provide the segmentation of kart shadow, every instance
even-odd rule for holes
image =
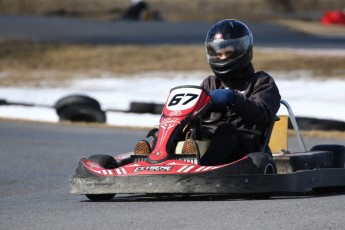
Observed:
[[[216,195],[212,194],[188,195],[182,194],[184,195],[164,194],[120,194],[116,196],[112,200],[106,201],[96,201],[99,202],[163,202],[167,201],[171,202],[175,202],[184,201],[182,202],[191,201],[237,201],[241,200],[245,201],[250,200],[276,200],[299,199],[308,199],[324,197],[336,196],[341,195],[345,195],[345,191],[316,192],[310,191],[311,192],[299,193],[289,193],[267,194],[246,194],[238,195],[218,194]],[[82,202],[94,202],[86,200]]]

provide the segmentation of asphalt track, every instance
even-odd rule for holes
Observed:
[[[203,44],[207,32],[213,23],[208,22],[166,22],[162,21],[156,22],[130,21],[95,21],[72,18],[52,17],[16,16],[4,15],[0,15],[0,37],[11,39],[50,42],[84,43],[93,44],[199,44]],[[270,23],[248,23],[249,28],[253,31],[254,37],[254,42],[256,47],[277,47],[300,48],[345,48],[345,38],[328,37],[314,36],[296,32],[286,27]]]
[[[134,144],[146,134],[146,130],[134,130],[49,124],[38,124],[22,122],[12,122],[0,121],[0,163],[0,229],[144,229],[276,229],[343,229],[345,222],[344,216],[345,208],[345,193],[335,194],[303,194],[290,196],[282,195],[263,200],[247,199],[239,197],[180,197],[170,198],[164,197],[154,198],[141,195],[137,196],[117,196],[111,202],[89,202],[84,196],[72,195],[68,193],[68,178],[74,171],[80,158],[95,154],[104,154],[115,155],[132,150]],[[316,144],[340,143],[344,140],[305,138],[308,148]],[[291,144],[294,149],[298,149],[295,139],[291,139]]]

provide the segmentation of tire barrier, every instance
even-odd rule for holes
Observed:
[[[313,130],[336,131],[345,131],[345,122],[341,121],[334,120],[322,119],[306,117],[296,117],[296,119],[300,129],[305,130]],[[157,114],[161,114],[162,110],[163,110],[164,104],[149,103],[139,102],[131,102],[130,108],[129,112],[134,113],[144,113]],[[289,122],[289,129],[292,129],[292,125],[290,121]]]
[[[102,123],[106,122],[106,117],[104,112],[100,110],[90,107],[75,105],[71,106],[69,106],[60,111],[58,114],[60,121],[84,122],[93,122]]]
[[[84,122],[95,122],[102,123],[106,122],[106,118],[105,113],[102,109],[98,101],[90,97],[83,95],[71,95],[64,97],[59,100],[55,103],[54,107],[61,121]]]
[[[122,112],[144,114],[144,113],[160,115],[164,107],[164,104],[141,102],[131,102],[129,110],[126,111],[117,109],[109,109],[105,111],[102,110],[99,102],[91,97],[83,95],[68,95],[58,100],[53,107],[59,117],[60,121],[83,122],[95,122],[102,123],[106,122],[106,112]],[[306,117],[296,117],[297,122],[301,130],[313,130],[336,131],[345,131],[345,122],[336,120],[322,119]],[[27,103],[11,102],[1,99],[0,100],[0,106],[13,105],[36,107],[47,107],[51,108],[51,106]],[[291,129],[292,125],[289,120],[288,128]]]
[[[54,107],[58,113],[65,108],[71,106],[76,106],[74,105],[89,107],[101,110],[101,108],[100,103],[96,100],[88,96],[82,95],[69,95],[60,99],[55,103]]]
[[[162,110],[163,110],[164,104],[149,103],[143,102],[131,102],[130,105],[129,111],[127,112],[136,113],[140,113],[140,114],[144,113],[157,114],[161,114]]]
[[[315,130],[334,131],[345,131],[345,122],[341,121],[334,120],[322,119],[306,117],[296,117],[297,122],[300,129],[305,130]],[[288,126],[290,130],[292,127],[290,120]]]
[[[138,102],[131,102],[130,105],[129,112],[133,113],[137,113],[141,114],[146,113],[154,114],[154,109],[155,105],[154,103]]]
[[[7,101],[2,99],[0,99],[0,105],[8,105]]]

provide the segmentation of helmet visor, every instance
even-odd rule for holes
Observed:
[[[233,39],[222,40],[218,41],[208,42],[205,43],[207,55],[207,57],[209,64],[212,64],[225,65],[245,55],[249,48],[251,43],[250,36],[244,36],[244,37]]]

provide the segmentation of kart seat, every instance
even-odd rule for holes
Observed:
[[[280,154],[286,152],[288,152],[288,121],[289,117],[286,115],[279,115],[281,116],[276,116],[276,118],[267,128],[263,136],[263,142],[261,147],[261,151],[273,154]]]
[[[269,145],[273,129],[276,122],[280,120],[280,117],[278,116],[276,116],[274,120],[268,125],[264,133],[263,137],[263,141],[261,147],[261,152],[264,152],[272,154],[271,150]]]

